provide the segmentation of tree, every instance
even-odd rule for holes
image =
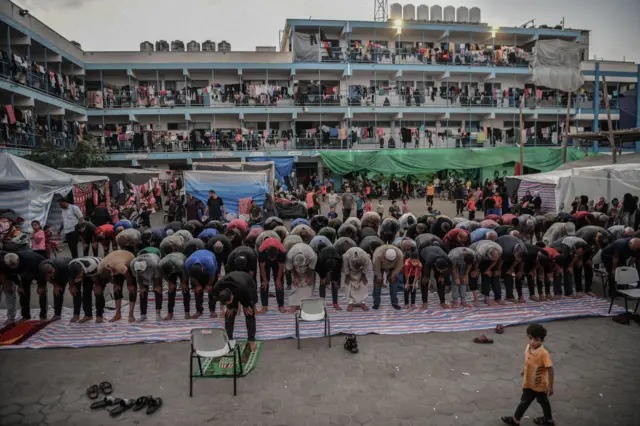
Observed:
[[[104,165],[105,159],[104,155],[96,145],[90,141],[86,140],[80,140],[74,149],[69,150],[60,148],[51,143],[45,143],[40,150],[33,151],[28,155],[24,157],[29,160],[55,169],[66,168],[86,168]]]

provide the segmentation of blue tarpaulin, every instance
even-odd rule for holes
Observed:
[[[214,189],[217,195],[223,199],[227,213],[233,213],[238,214],[239,199],[250,198],[255,201],[258,206],[262,207],[268,187],[267,173],[254,173],[244,172],[240,173],[232,172],[204,171],[185,171],[184,176],[186,192],[205,203],[209,196],[209,190]]]
[[[285,178],[290,176],[293,168],[294,161],[294,157],[260,157],[252,158],[250,157],[246,159],[250,162],[259,162],[270,161],[274,162],[275,170],[275,176],[279,183],[282,188],[287,189]]]

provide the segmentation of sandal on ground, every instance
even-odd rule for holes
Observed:
[[[482,336],[474,338],[473,341],[474,343],[483,344],[492,344],[493,342],[493,340],[486,337],[486,335],[482,335]]]
[[[549,420],[542,416],[540,417],[534,418],[533,421],[536,425],[551,426],[555,425],[555,423],[553,420]]]
[[[101,383],[100,384],[99,386],[101,391],[106,395],[110,395],[113,391],[113,389],[111,383],[106,381]]]
[[[116,405],[120,403],[121,399],[108,396],[97,402],[92,403],[90,407],[92,410],[96,410],[106,408],[106,407]]]
[[[141,396],[143,397],[139,397],[135,402],[133,407],[133,411],[139,411],[146,407],[148,399],[151,397]]]
[[[345,350],[349,351],[353,354],[359,353],[358,352],[358,347],[356,339],[356,335],[352,334],[346,337],[344,346]]]
[[[135,400],[133,399],[122,399],[117,407],[109,411],[111,417],[115,417],[130,409],[134,406]]]
[[[505,424],[515,426],[515,425],[519,425],[513,418],[512,416],[504,416],[500,418]]]
[[[498,324],[496,327],[495,332],[498,334],[503,334],[504,332],[504,326],[502,324]]]
[[[628,315],[621,314],[623,315],[618,315],[613,317],[612,319],[613,321],[623,325],[629,325],[630,323],[630,319]]]
[[[97,385],[91,385],[87,390],[87,395],[90,399],[94,400],[98,398],[99,394],[99,389]]]
[[[148,401],[148,406],[146,412],[147,415],[150,415],[154,413],[162,406],[163,402],[161,398],[155,398],[151,397]]]

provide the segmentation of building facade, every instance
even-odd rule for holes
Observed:
[[[527,146],[555,146],[560,143],[568,110],[572,131],[594,131],[606,126],[607,120],[601,77],[606,76],[613,127],[617,128],[620,117],[619,100],[635,90],[640,76],[639,64],[589,60],[589,30],[508,27],[498,28],[461,18],[456,22],[431,21],[418,6],[418,19],[384,21],[286,20],[278,51],[262,47],[253,52],[237,52],[227,43],[216,51],[194,41],[186,51],[181,43],[145,43],[143,51],[111,52],[88,52],[66,39],[8,0],[0,0],[0,99],[12,112],[2,132],[2,145],[19,152],[40,147],[47,139],[62,147],[72,147],[85,131],[97,137],[114,164],[186,167],[194,160],[255,157],[294,156],[298,162],[313,165],[321,149],[416,149],[508,146],[519,143],[521,103]],[[569,94],[534,85],[528,61],[537,40],[566,39],[580,44],[585,83],[579,93]]]

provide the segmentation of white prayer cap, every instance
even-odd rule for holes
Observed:
[[[5,263],[8,267],[13,268],[17,267],[19,263],[19,257],[17,254],[13,253],[9,253],[5,255],[4,260]]]
[[[141,273],[145,271],[147,267],[147,262],[143,260],[139,260],[139,261],[134,262],[134,270],[139,273]]]
[[[392,261],[396,260],[397,256],[397,252],[396,251],[392,249],[388,249],[385,253],[385,256],[388,261]]]
[[[294,258],[294,265],[298,267],[300,267],[305,266],[305,265],[307,262],[306,256],[302,253],[298,253]]]
[[[170,236],[174,234],[174,231],[172,229],[168,229],[167,231],[166,229],[166,236]]]

